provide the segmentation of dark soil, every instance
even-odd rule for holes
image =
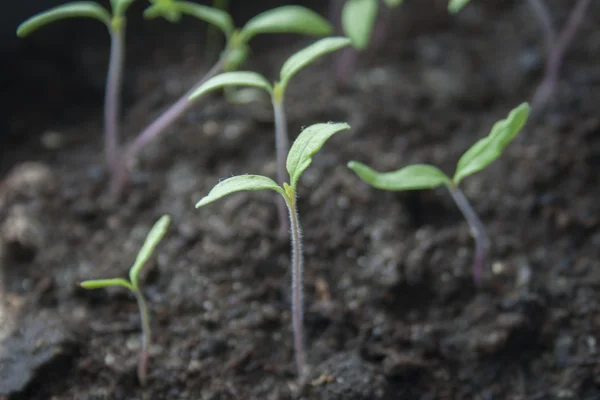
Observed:
[[[333,80],[332,56],[300,73],[290,88],[287,106],[291,133],[315,122],[348,121],[353,130],[335,136],[316,157],[300,183],[299,212],[304,231],[307,350],[312,371],[301,397],[310,399],[599,399],[600,271],[600,118],[597,110],[600,99],[600,8],[594,4],[567,58],[554,101],[489,169],[464,181],[463,189],[487,226],[493,245],[482,288],[473,286],[471,271],[473,243],[467,226],[445,190],[399,194],[374,190],[359,181],[344,165],[354,158],[388,171],[413,162],[434,163],[450,174],[463,151],[517,104],[530,98],[542,75],[542,40],[527,5],[520,1],[476,2],[457,17],[446,16],[444,2],[409,2],[394,13],[384,43],[363,54],[351,85],[342,89]],[[33,372],[28,385],[12,390],[14,399],[290,399],[296,392],[291,334],[288,242],[277,237],[277,211],[271,193],[241,193],[196,211],[194,205],[220,178],[247,173],[274,175],[273,119],[267,101],[235,106],[214,95],[143,152],[127,197],[116,206],[111,202],[102,168],[101,108],[77,105],[68,125],[57,124],[38,101],[43,119],[33,117],[16,121],[31,138],[0,150],[5,175],[0,187],[1,261],[4,288],[2,374],[16,373],[9,360],[17,353]],[[144,99],[126,108],[123,131],[130,137],[194,82],[194,74],[202,65],[196,37],[185,35],[157,41],[157,48],[130,77],[130,97]],[[134,379],[140,328],[134,298],[120,290],[83,291],[76,283],[84,279],[125,275],[150,226],[165,212],[174,222],[146,272],[143,284],[152,309],[154,338],[148,387],[141,390]],[[309,41],[278,41],[262,43],[247,67],[275,78],[282,60]],[[47,321],[57,333],[33,341],[27,329],[43,332],[38,321]],[[562,23],[569,10],[550,2]],[[56,350],[48,357],[37,354],[49,346]]]

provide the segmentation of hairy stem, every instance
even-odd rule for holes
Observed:
[[[272,100],[275,120],[276,146],[276,177],[277,181],[281,186],[287,178],[286,161],[286,157],[289,150],[289,139],[287,129],[287,124],[284,107],[283,99],[279,100],[274,98]],[[278,196],[277,201],[277,205],[279,221],[279,232],[280,236],[285,236],[289,229],[285,200]]]
[[[140,311],[142,330],[142,340],[137,372],[138,378],[141,386],[145,386],[147,382],[147,375],[149,352],[151,343],[151,339],[150,316],[147,304],[143,295],[139,289],[135,289],[134,293],[137,300]]]
[[[476,245],[473,268],[473,279],[477,285],[481,280],[484,264],[490,245],[490,241],[486,233],[485,228],[481,220],[476,213],[461,190],[457,186],[448,185],[448,187],[453,199],[462,213],[470,227]]]
[[[556,42],[552,47],[547,59],[545,70],[545,74],[542,82],[536,90],[532,103],[534,109],[538,109],[542,108],[551,96],[555,88],[562,63],[568,47],[572,41],[585,15],[586,10],[591,2],[590,0],[579,0],[572,10],[565,25],[560,34]]]
[[[302,288],[303,276],[303,268],[302,239],[295,197],[286,200],[289,213],[291,229],[292,261],[292,324],[294,340],[295,358],[297,371],[299,379],[303,379],[305,364],[304,356],[303,327],[303,292]]]
[[[104,111],[104,123],[105,135],[104,133],[106,165],[110,168],[114,168],[116,162],[119,156],[119,126],[121,95],[121,91],[125,58],[125,19],[122,17],[115,17],[122,19],[113,24],[111,31],[111,45],[108,72],[106,85]]]

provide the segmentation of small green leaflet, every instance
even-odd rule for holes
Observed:
[[[370,185],[378,189],[393,191],[415,190],[432,189],[441,185],[450,183],[450,179],[441,171],[437,168],[430,165],[420,164],[409,165],[396,171],[382,173],[378,172],[363,164],[352,160],[348,165],[361,179]]]
[[[178,6],[178,2],[174,0],[150,0],[151,5],[147,8],[145,10],[143,14],[146,19],[152,19],[160,17],[164,18],[170,22],[174,23],[178,22],[181,18],[181,12]]]
[[[378,9],[378,0],[347,0],[342,10],[342,25],[344,32],[352,41],[353,46],[359,50],[363,50],[367,47],[370,40],[372,31],[376,20]]]
[[[107,279],[89,280],[81,282],[80,286],[86,289],[95,289],[111,287],[118,286],[124,287],[130,290],[135,291],[131,283],[122,278],[114,278],[112,279]]]
[[[17,30],[17,36],[22,37],[27,36],[38,29],[53,22],[64,19],[81,17],[97,19],[104,23],[111,29],[111,15],[107,10],[95,2],[87,1],[68,3],[48,10],[35,15],[20,24]]]
[[[240,176],[235,176],[224,180],[220,182],[212,188],[208,195],[203,198],[197,203],[195,207],[198,208],[215,201],[230,194],[241,191],[253,191],[270,189],[279,193],[285,197],[285,191],[274,181],[267,177],[259,175],[242,175]]]
[[[320,150],[325,143],[333,134],[351,128],[347,123],[318,123],[310,126],[304,129],[298,136],[292,145],[287,156],[286,167],[290,177],[290,185],[296,191],[297,182],[301,175],[312,162],[312,156]]]
[[[507,146],[519,132],[525,124],[529,115],[530,107],[528,103],[523,103],[511,111],[506,119],[496,122],[492,128],[488,136],[478,141],[462,155],[457,165],[456,171],[453,180],[454,184],[458,185],[462,179],[468,176],[480,171],[485,168],[499,157]]]
[[[245,86],[261,88],[270,93],[272,92],[272,88],[269,82],[261,75],[257,73],[248,71],[236,71],[232,72],[226,72],[216,76],[208,80],[194,91],[189,97],[190,101],[209,92],[214,90],[228,86]]]
[[[299,71],[319,58],[327,54],[335,51],[351,44],[350,39],[343,37],[328,37],[320,40],[299,51],[287,59],[283,65],[280,72],[280,83],[284,91],[292,77]]]
[[[163,215],[154,225],[149,232],[143,245],[139,252],[133,265],[130,270],[129,275],[132,286],[137,290],[138,286],[139,273],[141,269],[152,255],[153,252],[164,236],[170,223],[171,218],[167,215]]]
[[[325,19],[315,12],[304,7],[291,5],[279,7],[262,13],[253,18],[241,29],[240,34],[242,41],[246,43],[258,34],[269,33],[294,33],[315,36],[322,36],[329,35],[333,30],[332,25]]]
[[[464,7],[468,4],[470,0],[450,0],[448,6],[448,8],[449,12],[453,14],[457,13]]]

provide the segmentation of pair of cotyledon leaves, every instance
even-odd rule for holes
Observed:
[[[356,161],[352,161],[348,165],[360,178],[374,187],[380,189],[394,191],[430,189],[443,185],[456,186],[466,177],[481,171],[497,159],[501,155],[505,148],[519,132],[525,124],[529,115],[530,107],[527,103],[523,103],[510,112],[506,119],[500,120],[494,124],[488,136],[479,140],[460,157],[453,178],[449,177],[436,167],[422,164],[409,165],[396,171],[380,173]]]
[[[347,0],[342,10],[342,25],[345,34],[352,39],[353,46],[359,50],[363,50],[368,46],[376,19],[378,12],[379,0]],[[450,0],[448,6],[448,10],[452,13],[457,13],[471,0]],[[383,0],[388,7],[396,7],[402,4],[404,0]]]
[[[306,8],[299,6],[283,6],[259,14],[246,23],[244,27],[240,29],[237,36],[240,43],[246,43],[257,34],[266,33],[295,33],[316,36],[324,36],[330,34],[333,29],[330,23],[318,14]],[[151,5],[144,12],[145,17],[150,19],[162,17],[172,22],[177,22],[183,14],[195,17],[218,27],[228,39],[232,36],[236,30],[231,17],[227,12],[214,8],[187,1],[169,0],[151,0]],[[112,19],[111,13],[98,3],[90,1],[83,1],[64,4],[33,16],[19,26],[17,32],[18,36],[23,37],[49,23],[66,18],[83,17],[98,19],[112,29],[111,23]],[[112,11],[114,16],[123,16],[126,10],[135,0],[111,0]]]

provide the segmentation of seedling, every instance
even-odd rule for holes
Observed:
[[[147,380],[147,369],[151,337],[150,317],[147,304],[139,285],[139,275],[143,267],[152,255],[155,249],[165,234],[171,219],[168,215],[164,215],[156,222],[148,234],[145,241],[136,258],[136,259],[129,272],[129,281],[122,278],[90,280],[79,283],[84,289],[95,289],[120,286],[126,288],[132,292],[136,299],[138,304],[140,313],[142,330],[142,345],[139,357],[137,373],[140,384],[145,387]]]
[[[99,4],[89,1],[72,2],[56,7],[35,15],[18,26],[17,35],[22,38],[51,23],[60,20],[79,17],[86,18],[92,18],[98,20],[106,25],[111,37],[110,57],[106,85],[104,111],[104,142],[106,163],[109,168],[113,167],[118,157],[120,102],[123,70],[125,59],[125,34],[126,22],[125,13],[134,0],[110,0],[112,13]]]
[[[292,282],[292,314],[295,355],[298,377],[302,380],[305,370],[303,332],[303,306],[302,287],[303,265],[302,242],[301,229],[298,215],[296,198],[297,186],[298,181],[303,172],[311,165],[312,158],[332,135],[343,130],[349,129],[349,125],[342,123],[324,123],[312,125],[302,131],[292,145],[287,156],[286,165],[289,183],[279,184],[267,177],[259,175],[251,175],[235,176],[224,180],[217,184],[209,193],[196,204],[196,208],[204,206],[232,193],[242,191],[272,190],[281,195],[287,207],[291,226],[292,264],[291,268]]]
[[[532,106],[534,113],[542,109],[548,102],[554,92],[564,57],[569,46],[573,40],[591,2],[590,0],[579,0],[574,6],[563,29],[557,39],[557,33],[553,23],[547,6],[543,0],[529,0],[529,4],[542,29],[545,43],[546,57],[544,76],[542,81],[536,90],[532,102]]]
[[[127,147],[120,167],[119,174],[113,180],[114,193],[119,194],[129,179],[129,170],[127,163],[135,159],[137,155],[145,145],[163,132],[193,106],[197,102],[190,95],[208,80],[223,71],[232,71],[238,69],[248,57],[250,40],[259,34],[282,33],[292,33],[313,36],[326,36],[332,31],[332,26],[322,17],[316,13],[304,7],[298,6],[283,6],[259,14],[246,23],[241,29],[236,29],[230,15],[223,10],[204,6],[193,2],[173,0],[151,0],[151,5],[144,13],[145,18],[150,19],[162,17],[171,22],[178,22],[183,15],[194,17],[206,22],[220,30],[225,36],[227,43],[225,49],[213,67],[187,92],[141,132]]]
[[[527,103],[523,103],[510,112],[507,118],[494,124],[488,136],[478,141],[462,155],[458,162],[453,179],[434,166],[421,164],[410,165],[393,172],[380,173],[356,161],[351,161],[348,165],[361,179],[377,189],[396,191],[433,189],[443,185],[447,187],[453,199],[469,225],[476,244],[473,269],[473,275],[476,285],[480,282],[483,268],[490,243],[483,224],[459,187],[459,183],[465,178],[484,169],[499,157],[505,148],[523,127],[528,117],[530,108]]]
[[[277,167],[276,177],[279,184],[283,183],[287,177],[285,159],[289,146],[289,141],[284,104],[285,92],[292,77],[305,67],[321,57],[351,44],[350,39],[342,37],[331,37],[322,39],[297,52],[285,61],[280,71],[279,81],[270,84],[264,76],[254,72],[242,71],[224,73],[205,82],[192,93],[191,99],[196,99],[207,93],[224,87],[241,86],[255,87],[266,90],[271,97],[274,112],[275,122],[276,153]],[[287,229],[285,203],[278,202],[281,232],[285,233]]]

